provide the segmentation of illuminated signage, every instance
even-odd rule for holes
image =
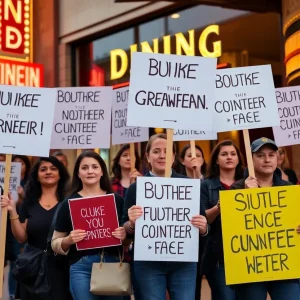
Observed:
[[[0,0],[0,84],[5,84],[25,86],[32,86],[36,87],[43,86],[43,66],[38,64],[33,64],[33,49],[32,14],[33,14],[32,5],[33,0]]]
[[[12,61],[4,59],[0,59],[0,84],[11,85],[22,86],[26,86],[39,87],[43,86],[43,65],[31,63],[19,62]]]
[[[199,55],[196,51],[198,48],[200,56],[209,57],[217,57],[221,56],[222,52],[221,42],[220,40],[212,42],[212,50],[208,49],[207,41],[209,36],[213,34],[219,35],[219,25],[210,25],[204,29],[201,33],[199,37],[198,44],[196,44],[195,31],[194,29],[188,31],[188,39],[180,32],[175,34],[175,47],[173,53],[172,53],[171,40],[171,35],[163,36],[162,41],[163,49],[162,53],[166,54],[173,54],[181,55],[183,54],[191,56]],[[125,50],[121,49],[115,49],[110,52],[111,71],[110,78],[112,80],[118,79],[123,77],[127,71],[129,67],[129,56]],[[144,42],[140,43],[140,49],[139,51],[144,52],[161,53],[159,50],[159,39],[157,38],[152,40],[152,48],[148,42]],[[138,45],[134,44],[130,46],[130,55],[134,52],[138,51]]]
[[[95,64],[92,64],[92,68],[90,70],[90,78],[89,85],[92,86],[104,86],[105,84],[105,72],[103,68],[101,68]]]

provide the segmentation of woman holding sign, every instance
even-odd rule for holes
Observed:
[[[224,140],[216,145],[212,152],[208,168],[208,178],[202,182],[201,189],[201,200],[205,208],[208,221],[211,226],[211,232],[207,239],[206,247],[204,251],[202,266],[202,270],[206,277],[210,286],[212,295],[212,300],[235,300],[235,292],[232,286],[226,286],[225,280],[224,257],[223,253],[222,234],[220,212],[219,191],[228,190],[235,181],[243,177],[242,156],[240,151],[236,145],[230,140]]]
[[[134,261],[134,275],[137,286],[135,293],[137,300],[166,300],[166,290],[168,290],[171,300],[190,300],[195,298],[196,276],[197,264],[192,262]],[[167,139],[165,134],[156,134],[151,137],[146,147],[146,157],[151,169],[145,176],[149,177],[153,176],[160,177],[165,177]],[[136,205],[136,200],[137,186],[134,182],[129,188],[126,195],[124,213],[122,220],[128,234],[134,237],[135,231],[135,224],[137,219],[143,215],[143,208]],[[207,221],[205,215],[204,207],[201,205],[200,215],[194,216],[191,220],[191,224],[198,228],[201,236],[205,236],[208,232]],[[188,178],[178,174],[172,170],[171,178]],[[175,147],[173,143],[173,162],[175,157]]]
[[[15,201],[11,198],[2,197],[1,204],[2,207],[8,207],[10,221],[13,234],[18,242],[23,243],[27,242],[24,252],[27,248],[33,253],[34,249],[42,250],[49,249],[49,254],[47,263],[48,269],[48,277],[52,287],[49,295],[49,299],[58,300],[70,299],[68,288],[68,268],[67,264],[57,258],[50,250],[47,244],[47,238],[51,229],[51,223],[60,202],[64,199],[69,177],[67,172],[63,165],[54,157],[40,158],[33,167],[29,176],[25,190],[25,196],[19,215],[17,211]],[[38,300],[45,299],[45,295],[41,296],[27,291],[31,288],[28,282],[21,282],[21,300]]]
[[[138,172],[140,165],[140,158],[137,151],[135,149],[135,170],[131,171],[130,145],[125,143],[120,149],[113,160],[112,167],[113,178],[112,179],[112,185],[113,191],[117,193],[123,197],[125,197],[126,192],[131,183],[135,181],[137,176],[143,176]]]
[[[70,289],[74,300],[102,300],[106,299],[121,300],[123,297],[107,296],[99,296],[93,295],[90,291],[90,287],[92,267],[93,263],[100,263],[100,257],[101,251],[105,249],[104,262],[119,262],[119,246],[77,251],[76,243],[84,240],[87,236],[86,230],[73,230],[73,229],[68,199],[83,198],[111,194],[112,190],[106,165],[103,159],[96,153],[92,151],[86,151],[79,155],[76,161],[74,169],[71,191],[71,196],[64,201],[58,215],[52,242],[52,247],[55,252],[64,255],[68,255],[70,265]],[[115,193],[115,202],[119,220],[121,220],[123,210],[124,202],[123,198]],[[111,234],[117,239],[124,241],[126,237],[126,233],[124,227],[119,227]]]

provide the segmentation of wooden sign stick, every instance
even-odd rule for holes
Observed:
[[[249,130],[248,129],[244,129],[246,130],[243,130],[244,143],[246,152],[246,157],[249,174],[249,176],[255,176],[253,161],[252,154],[250,146]]]
[[[190,140],[190,142],[191,154],[192,158],[196,158],[196,153],[195,140]],[[193,177],[195,180],[196,176],[196,170],[197,169],[193,168]]]
[[[135,152],[135,147],[134,143],[130,143],[130,159],[131,169],[131,173],[135,168],[136,159]]]
[[[4,267],[5,251],[6,239],[7,217],[8,210],[6,206],[5,208],[2,208],[1,215],[0,239],[0,298],[4,297],[3,296],[3,287]],[[4,196],[7,197],[9,193],[10,174],[12,159],[12,154],[8,154],[6,155],[5,168],[4,189]]]
[[[77,157],[82,153],[82,149],[77,149]]]
[[[94,151],[98,154],[100,155],[100,148],[95,148]]]
[[[174,130],[172,129],[167,129],[167,141],[166,158],[165,175],[166,178],[169,178],[171,175],[171,171],[173,160],[172,162],[173,154],[173,136]]]

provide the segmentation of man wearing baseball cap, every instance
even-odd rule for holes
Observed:
[[[246,173],[245,179],[238,181],[232,185],[232,189],[256,188],[261,187],[284,186],[291,185],[291,183],[282,179],[281,172],[277,167],[277,152],[278,148],[276,144],[273,140],[263,137],[256,140],[251,144],[251,148],[254,168],[255,176],[250,176]],[[252,283],[240,284],[235,286],[236,294],[236,300],[266,300],[268,292],[270,295],[272,300],[300,300],[300,290],[299,281],[295,279],[296,280],[281,280]]]

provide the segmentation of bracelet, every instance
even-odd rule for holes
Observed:
[[[15,216],[17,217],[10,217],[10,220],[15,220],[19,219],[19,215]]]

